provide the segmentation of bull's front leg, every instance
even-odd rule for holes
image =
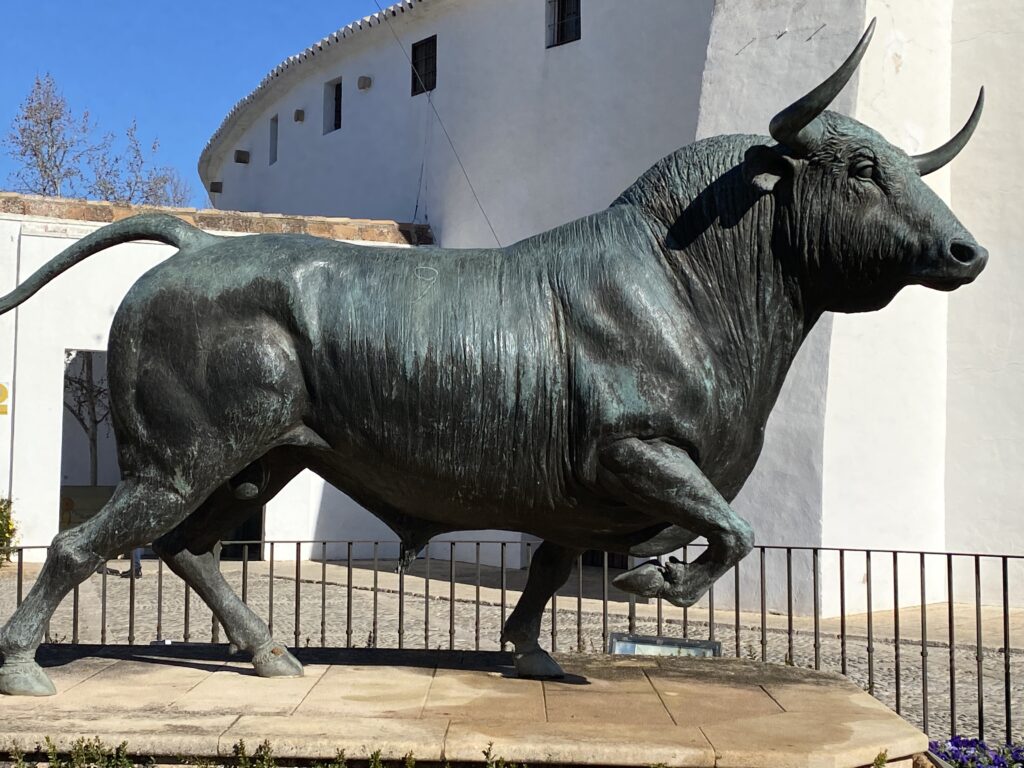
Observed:
[[[631,438],[618,441],[603,451],[600,457],[602,471],[606,474],[607,486],[631,506],[651,515],[704,536],[709,546],[694,563],[684,564],[674,559],[665,564],[645,563],[621,575],[614,580],[616,586],[630,593],[652,597],[662,597],[679,606],[692,606],[715,581],[747,554],[753,548],[753,530],[747,522],[738,516],[683,449],[664,442]]]

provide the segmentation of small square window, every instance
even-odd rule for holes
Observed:
[[[269,148],[269,164],[272,165],[276,163],[278,158],[278,131],[279,125],[278,116],[276,115],[271,118],[270,123]]]
[[[323,133],[326,134],[340,129],[342,121],[342,77],[324,84],[323,103]]]
[[[547,12],[548,30],[547,47],[553,47],[581,39],[581,0],[547,0]]]
[[[413,44],[412,51],[412,95],[415,96],[421,93],[434,90],[436,86],[436,47],[437,39],[435,35]]]

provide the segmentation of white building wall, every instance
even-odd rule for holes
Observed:
[[[0,495],[12,498],[12,478],[11,469],[12,455],[13,416],[16,393],[14,387],[16,336],[17,313],[0,314],[0,383],[8,390],[6,401],[0,404],[6,406],[6,413],[0,413]],[[0,261],[4,266],[0,271],[0,293],[5,294],[14,289],[19,281],[20,263],[20,222],[0,220],[0,252],[4,257]]]
[[[647,0],[639,11],[635,4],[602,0],[585,4],[580,41],[546,50],[545,3],[498,0],[447,0],[420,4],[391,22],[407,54],[415,40],[438,35],[437,89],[428,94],[447,129],[501,244],[506,244],[605,207],[652,163],[694,139],[712,1]],[[325,50],[302,66],[300,76],[281,78],[242,133],[227,138],[209,177],[224,182],[224,193],[214,196],[215,205],[226,208],[411,220],[420,193],[417,221],[429,221],[440,244],[453,247],[496,244],[425,95],[410,97],[410,64],[386,27],[368,29]],[[344,84],[342,129],[322,135],[323,84],[340,76]],[[269,166],[269,120],[280,115],[279,161]],[[231,162],[235,148],[252,151],[248,166]],[[373,76],[373,88],[361,93],[354,86],[359,75]],[[293,123],[294,109],[305,109],[305,122]]]
[[[955,551],[1024,553],[1024,529],[1019,482],[1024,473],[1024,271],[1021,260],[1024,226],[1020,203],[1024,200],[1024,155],[1021,151],[1021,127],[1024,123],[1024,89],[1020,75],[1020,52],[1024,46],[1024,5],[1014,0],[955,0],[953,8],[951,130],[957,130],[970,112],[980,84],[986,85],[986,110],[972,142],[951,165],[953,209],[964,224],[990,252],[989,265],[974,286],[949,296],[948,331],[949,336],[946,465],[946,547]],[[982,599],[998,600],[1001,576],[997,562],[983,562]],[[957,571],[956,599],[967,602],[974,599],[973,567],[965,562]],[[1024,560],[1011,564],[1011,585],[1024,579]],[[1018,604],[1024,604],[1020,589],[1010,597]]]

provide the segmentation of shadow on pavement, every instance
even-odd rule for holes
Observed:
[[[504,677],[516,677],[512,653],[496,651],[433,650],[413,649],[405,650],[361,648],[303,648],[291,650],[304,665],[323,665],[401,667],[474,671],[499,673]],[[174,643],[169,645],[118,646],[44,644],[40,646],[36,657],[39,664],[45,668],[62,666],[77,660],[90,657],[189,667],[211,671],[218,669],[227,661],[248,662],[248,654],[231,654],[228,644],[190,643]],[[569,674],[558,682],[571,685],[589,685],[585,677]],[[243,674],[249,670],[238,670]]]

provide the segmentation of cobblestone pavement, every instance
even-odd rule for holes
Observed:
[[[377,574],[365,564],[336,564],[276,562],[272,579],[267,562],[252,562],[244,570],[241,563],[222,563],[222,571],[232,588],[245,599],[271,625],[276,638],[292,646],[497,649],[503,617],[511,611],[524,579],[524,571],[508,570],[504,606],[496,572],[484,572],[477,587],[475,566],[459,564],[450,583],[448,562],[435,562],[430,580],[424,578],[420,561],[402,581],[382,563]],[[1014,644],[1008,657],[998,641],[1003,633],[985,631],[980,661],[974,645],[958,640],[951,653],[943,628],[937,627],[923,646],[918,636],[904,634],[898,646],[889,632],[875,631],[870,652],[863,622],[851,617],[844,641],[834,621],[822,620],[818,653],[820,669],[843,673],[933,737],[984,732],[993,741],[1005,736],[1008,703],[1016,738],[1024,737],[1024,649]],[[740,613],[738,637],[734,612],[719,610],[711,623],[706,610],[691,609],[684,620],[682,609],[663,605],[659,623],[656,606],[636,604],[632,610],[623,594],[609,588],[606,615],[602,610],[600,569],[585,569],[584,598],[577,601],[574,576],[557,602],[557,612],[546,611],[541,638],[544,647],[561,651],[598,651],[606,647],[608,633],[627,632],[721,642],[723,654],[814,668],[815,660],[814,633],[807,618],[796,618],[790,634],[786,616],[765,616],[763,639],[760,614]],[[74,600],[70,595],[56,611],[49,629],[50,642],[146,644],[159,640],[226,643],[225,633],[214,625],[209,610],[176,576],[146,560],[141,581],[94,575],[78,590],[78,627],[76,636]],[[0,568],[0,617],[10,616],[17,603],[16,568]],[[901,624],[911,633],[920,625],[918,609],[901,610]],[[27,593],[40,566],[25,564],[22,589]],[[984,616],[1001,631],[1001,612]],[[951,689],[955,687],[956,710],[951,712]],[[134,590],[134,612],[127,610]]]

